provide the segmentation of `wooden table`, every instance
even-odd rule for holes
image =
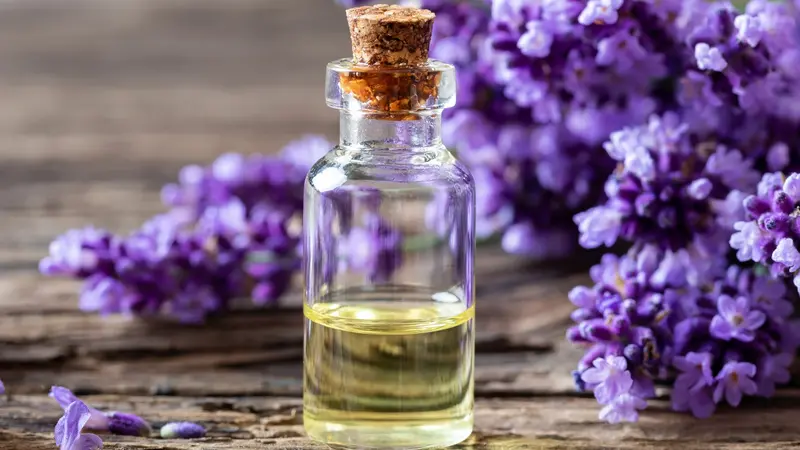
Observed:
[[[342,11],[325,0],[8,0],[0,2],[0,202],[3,232],[0,236],[0,373],[10,394],[0,401],[0,449],[54,449],[52,429],[62,411],[45,394],[52,383],[69,386],[98,408],[136,412],[158,426],[173,420],[201,421],[211,430],[205,440],[183,441],[107,436],[106,449],[266,449],[319,448],[303,437],[301,404],[302,316],[297,295],[291,295],[280,310],[232,313],[198,328],[86,315],[77,311],[77,283],[40,277],[35,268],[52,238],[66,229],[91,223],[124,233],[161,209],[158,191],[186,162],[206,163],[223,151],[271,152],[305,132],[336,133],[336,114],[323,106],[323,64],[349,52]],[[800,391],[786,388],[769,404],[751,401],[737,411],[725,409],[703,422],[670,412],[667,397],[654,401],[639,423],[613,426],[597,422],[598,406],[591,397],[574,393],[570,373],[580,354],[562,340],[571,307],[565,295],[572,286],[585,281],[581,264],[530,265],[491,248],[482,248],[478,260],[477,432],[462,448],[725,448],[782,449],[800,445]]]

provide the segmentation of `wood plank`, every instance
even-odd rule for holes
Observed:
[[[478,400],[476,407],[476,432],[465,444],[453,448],[510,449],[602,449],[665,448],[712,449],[783,449],[800,445],[795,416],[787,413],[800,398],[798,391],[785,391],[772,403],[753,402],[735,410],[723,409],[708,420],[697,420],[688,416],[670,412],[666,401],[654,401],[639,423],[611,426],[596,422],[597,406],[593,399],[580,397],[544,398],[532,400],[498,399]],[[254,449],[325,448],[303,438],[301,401],[295,398],[267,397],[231,398],[86,396],[84,400],[101,409],[134,412],[151,422],[157,428],[169,421],[188,420],[202,423],[209,430],[207,438],[192,441],[158,440],[127,437],[105,436],[107,449]],[[8,448],[24,444],[26,449],[52,448],[52,429],[61,413],[55,402],[45,396],[14,396],[0,403],[0,442]]]

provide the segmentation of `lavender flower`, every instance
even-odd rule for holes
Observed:
[[[742,14],[736,17],[734,21],[734,24],[737,30],[737,39],[742,42],[745,42],[752,47],[757,46],[763,35],[764,31],[761,26],[761,22],[757,16],[751,16]]]
[[[164,202],[172,208],[169,212],[155,217],[128,236],[117,236],[105,231],[92,228],[70,231],[55,240],[50,248],[50,255],[42,260],[39,270],[48,275],[69,276],[85,280],[79,304],[82,310],[107,314],[144,315],[165,314],[185,323],[200,323],[210,314],[225,310],[233,298],[250,297],[258,305],[272,304],[289,288],[292,275],[299,266],[299,232],[289,230],[289,223],[300,215],[302,204],[302,187],[306,172],[332,145],[319,136],[309,136],[289,144],[278,158],[255,155],[223,154],[208,167],[188,166],[181,170],[178,183],[165,186],[162,193]]]
[[[630,373],[627,369],[627,363],[624,357],[610,355],[605,358],[598,358],[593,361],[593,366],[582,373],[580,378],[588,385],[593,386],[593,390],[596,398],[602,404],[607,404],[624,393],[629,392],[633,384],[633,381]]]
[[[730,405],[735,407],[739,405],[743,395],[754,395],[757,390],[757,385],[752,379],[756,372],[756,366],[752,363],[729,361],[720,372],[717,377],[718,384],[714,391],[714,398],[715,402],[719,402],[723,396]]]
[[[717,407],[712,397],[711,390],[715,382],[711,366],[714,357],[709,353],[705,352],[698,353],[690,352],[683,356],[676,356],[673,361],[675,368],[682,372],[677,377],[674,384],[672,394],[672,408],[677,411],[690,411],[696,418],[708,418]]]
[[[104,230],[97,229],[93,227],[88,228],[71,230],[60,236],[50,244],[50,255],[41,260],[39,267],[42,273],[48,275],[84,276],[93,272],[110,257],[110,253],[116,244],[114,236]]]
[[[115,412],[104,413],[94,408],[87,406],[76,397],[69,389],[58,386],[52,386],[49,396],[58,402],[61,407],[65,410],[65,418],[70,414],[69,409],[72,405],[81,404],[81,419],[80,430],[85,426],[87,429],[99,431],[107,431],[113,434],[133,436],[149,436],[151,432],[150,425],[143,419],[135,415],[127,413]]]
[[[743,296],[735,299],[726,295],[721,295],[717,301],[718,305],[719,313],[713,317],[709,330],[712,336],[724,340],[737,339],[744,342],[751,342],[755,337],[755,331],[766,321],[766,315],[762,312],[757,310],[751,311],[748,298]]]
[[[779,173],[768,173],[763,176],[757,195],[751,195],[745,199],[744,204],[748,220],[737,222],[735,226],[736,232],[730,236],[730,246],[737,250],[737,257],[741,262],[750,260],[769,266],[775,275],[790,277],[794,277],[794,282],[800,290],[800,253],[797,248],[800,237],[797,233],[800,229],[796,222],[795,211],[800,205],[800,176],[793,174],[785,178]]]
[[[694,51],[697,62],[697,66],[702,70],[708,70],[721,72],[727,67],[727,63],[722,55],[722,53],[719,48],[711,47],[706,43],[702,42],[696,45]]]
[[[599,25],[616,23],[619,17],[618,11],[623,4],[623,0],[590,0],[578,17],[578,22],[583,25],[597,24]]]
[[[688,125],[680,123],[675,115],[669,114],[662,117],[653,116],[647,125],[614,132],[604,147],[610,156],[621,163],[617,173],[611,176],[606,186],[607,202],[575,216],[581,235],[580,241],[583,246],[589,248],[601,245],[611,246],[620,238],[633,242],[651,243],[675,251],[692,248],[701,253],[722,257],[726,236],[719,226],[730,222],[727,216],[737,213],[720,207],[727,200],[721,196],[733,190],[753,190],[757,176],[750,161],[744,159],[740,152],[719,146],[704,155],[691,142]]]
[[[570,291],[569,298],[578,308],[571,316],[577,324],[567,331],[568,340],[587,347],[586,354],[577,367],[585,389],[602,389],[596,395],[600,403],[607,404],[625,391],[643,399],[654,396],[653,380],[661,376],[663,367],[669,363],[668,334],[666,328],[670,300],[679,295],[675,288],[683,287],[686,279],[684,267],[673,257],[653,246],[649,246],[636,253],[631,253],[620,258],[609,254],[604,256],[601,263],[591,269],[590,274],[595,284],[592,288],[580,286]],[[607,377],[613,374],[611,385],[600,384],[601,374]],[[626,383],[629,375],[632,380],[631,384]]]
[[[76,402],[82,403],[69,389],[59,386],[52,386],[49,395],[52,398],[66,411],[67,407]],[[89,415],[82,425],[93,430],[104,430],[108,429],[108,417],[103,413],[96,409],[88,407],[84,405]]]
[[[55,427],[54,431],[56,444],[62,450],[94,450],[103,448],[103,441],[99,436],[92,434],[83,434],[82,432],[87,423],[90,419],[91,414],[88,407],[80,401],[74,401],[65,407],[64,415],[60,418]]]
[[[445,111],[443,137],[446,144],[457,150],[475,178],[478,192],[477,226],[480,238],[499,234],[505,250],[538,258],[560,257],[570,254],[574,247],[575,231],[570,219],[576,210],[591,205],[601,194],[602,177],[596,175],[612,168],[612,161],[596,159],[597,145],[613,127],[599,117],[615,117],[625,114],[607,106],[603,108],[582,107],[570,112],[563,126],[536,126],[538,119],[556,113],[560,108],[557,102],[537,102],[537,92],[522,86],[505,86],[504,75],[496,70],[499,60],[497,52],[490,47],[500,40],[499,21],[496,31],[491,15],[514,14],[514,6],[508,2],[496,2],[490,10],[488,3],[453,0],[423,0],[420,5],[437,13],[431,52],[432,57],[456,64],[460,100],[455,108]],[[542,17],[524,21],[520,31],[502,45],[527,58],[547,56],[560,31],[551,20]],[[581,66],[584,60],[574,53],[574,64],[565,76],[575,90],[590,73]],[[534,109],[533,102],[542,106]]]
[[[165,439],[177,439],[175,438],[188,439],[201,438],[205,436],[206,432],[205,428],[202,425],[191,422],[171,422],[166,424],[161,428],[160,433],[161,437]]]
[[[689,411],[697,417],[707,417],[713,413],[722,395],[731,395],[734,401],[738,395],[772,395],[775,385],[788,381],[787,365],[799,342],[800,334],[787,320],[792,311],[784,284],[735,265],[721,271],[699,268],[692,259],[678,257],[679,253],[639,244],[622,257],[607,255],[589,272],[596,284],[592,288],[580,286],[571,291],[569,297],[577,308],[571,316],[577,324],[567,331],[570,340],[586,347],[586,353],[578,366],[577,375],[580,389],[594,389],[600,404],[620,406],[604,407],[602,416],[607,420],[635,417],[637,401],[623,396],[622,391],[642,401],[653,396],[653,381],[674,379],[672,404],[675,411]],[[627,369],[632,379],[629,391],[618,387],[628,378],[621,374],[620,367]],[[606,368],[606,361],[617,361],[615,371]],[[695,278],[685,276],[691,270],[703,272]],[[606,378],[611,380],[612,391],[603,384]],[[746,374],[747,380],[736,383]]]
[[[639,415],[638,410],[644,409],[647,405],[646,401],[629,393],[623,393],[615,398],[613,401],[602,408],[599,414],[599,418],[612,424],[623,422],[637,422]]]
[[[581,234],[580,241],[581,245],[587,248],[595,248],[601,245],[610,246],[615,243],[619,235],[623,217],[621,213],[611,209],[600,207],[596,207],[575,215],[575,221]]]

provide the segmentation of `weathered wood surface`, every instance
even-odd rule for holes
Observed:
[[[284,449],[317,448],[301,434],[301,318],[298,296],[291,296],[280,310],[234,312],[198,328],[84,315],[76,310],[76,283],[39,277],[34,270],[50,239],[65,229],[92,223],[118,231],[130,230],[159,209],[158,190],[187,162],[207,162],[222,151],[271,152],[304,132],[336,133],[336,115],[322,105],[323,64],[349,52],[343,15],[329,0],[8,0],[0,2],[0,158],[0,375],[11,394],[0,401],[0,449],[53,449],[52,430],[61,410],[44,395],[55,382],[73,388],[97,407],[137,412],[158,426],[172,420],[196,420],[210,427],[209,437],[195,442],[107,436],[106,449]],[[671,413],[665,399],[656,400],[638,424],[613,426],[597,423],[597,405],[590,397],[574,394],[569,373],[580,353],[562,341],[570,309],[565,292],[584,278],[577,263],[533,266],[491,248],[481,250],[478,260],[478,356],[476,364],[477,433],[460,448],[682,448],[782,449],[800,446],[800,392],[788,388],[769,404],[753,402],[738,410],[724,410],[706,422]]]

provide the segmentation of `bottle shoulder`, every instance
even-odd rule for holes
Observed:
[[[321,192],[328,191],[347,184],[375,184],[382,185],[389,184],[401,189],[403,185],[414,186],[451,186],[459,190],[474,190],[474,181],[467,167],[443,146],[435,146],[424,148],[385,148],[351,149],[336,146],[312,167],[307,178],[307,186]]]

